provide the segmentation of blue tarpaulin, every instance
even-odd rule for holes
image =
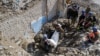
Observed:
[[[43,23],[44,25],[47,21],[47,18],[44,16],[41,17],[37,20],[31,22],[31,26],[35,34],[36,34],[41,30]]]

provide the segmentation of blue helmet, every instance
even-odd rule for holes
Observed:
[[[93,15],[92,12],[89,12],[89,16],[92,16]]]
[[[84,15],[85,11],[83,9],[82,11],[82,15]]]
[[[44,36],[44,40],[48,39],[48,38],[47,34],[42,35]]]
[[[97,32],[97,29],[98,28],[94,27],[92,28],[93,32]]]

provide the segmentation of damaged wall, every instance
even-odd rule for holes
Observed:
[[[64,12],[63,9],[64,11],[64,6],[63,5],[65,4],[63,4],[64,0],[54,0],[50,1],[52,0],[42,0],[42,7],[41,5],[42,9],[42,17],[41,17],[37,20],[35,20],[31,22],[31,26],[33,30],[33,31],[36,35],[40,30],[43,24],[47,22],[49,19],[49,21],[58,14],[59,15],[63,13]],[[46,1],[47,1],[47,7],[46,5]],[[46,15],[47,13],[48,15],[48,16]],[[47,16],[48,18],[45,17]],[[63,16],[62,14],[61,16]],[[47,10],[47,11],[46,12],[46,10]],[[56,19],[56,18],[55,17],[55,19]]]
[[[49,20],[53,17],[58,14],[60,15],[62,14],[64,9],[64,3],[65,5],[64,0],[47,0],[47,7],[46,4],[46,0],[42,0],[42,15],[45,16],[46,16],[46,12],[48,15],[48,20]],[[47,8],[47,13],[46,11]],[[60,13],[61,13],[61,14],[60,14]]]
[[[57,9],[58,11],[57,6],[58,0],[42,0],[42,16],[47,16],[48,17],[48,21],[49,20],[57,14]]]
[[[40,30],[43,24],[47,22],[46,13],[48,13],[48,20],[50,20],[55,16],[57,15],[58,11],[57,7],[58,9],[58,1],[60,0],[54,0],[50,1],[52,0],[47,0],[47,6],[48,12],[46,12],[46,0],[42,0],[42,7],[41,5],[42,9],[42,17],[41,17],[37,20],[35,20],[31,22],[31,26],[35,34],[36,33],[37,34]]]
[[[53,1],[49,0],[48,1],[48,18],[49,20],[53,18],[51,17],[54,17],[57,13],[57,1],[59,0],[51,0]]]

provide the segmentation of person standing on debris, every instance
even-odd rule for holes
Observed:
[[[72,4],[68,6],[67,12],[67,16],[68,22],[70,25],[74,26],[74,25],[76,21],[78,16],[79,6],[77,3],[72,3]],[[71,23],[70,21],[71,19]]]

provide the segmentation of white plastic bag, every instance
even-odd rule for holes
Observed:
[[[52,39],[47,39],[48,46],[49,45],[54,46],[54,48],[56,48],[58,43],[59,37],[59,32],[55,31],[51,38]]]

